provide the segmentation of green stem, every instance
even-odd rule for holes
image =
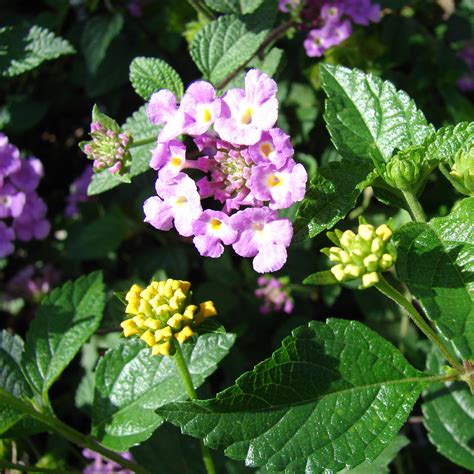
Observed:
[[[104,447],[92,438],[83,434],[62,422],[51,413],[43,413],[34,408],[31,403],[18,399],[8,392],[0,388],[0,401],[33,418],[45,424],[71,442],[84,448],[90,449],[115,462],[123,467],[132,471],[138,474],[151,474],[148,470],[141,466],[124,458],[117,453]]]
[[[207,19],[212,22],[215,18],[212,12],[208,9],[206,5],[205,5],[199,0],[188,0],[188,2],[197,12],[201,14]]]
[[[27,466],[20,464],[13,463],[5,460],[0,459],[0,468],[15,470],[22,472],[32,473],[37,472],[53,473],[60,474],[65,472],[64,469],[56,469],[44,468],[33,466]],[[67,470],[68,474],[80,474],[82,471]]]
[[[142,139],[141,140],[133,141],[131,145],[130,144],[130,148],[132,148],[140,146],[145,145],[156,142],[157,138],[156,134],[155,136]]]
[[[185,360],[182,353],[179,343],[175,343],[176,351],[173,358],[176,366],[179,372],[185,387],[187,393],[190,400],[196,400],[198,397],[193,385],[192,379],[190,374]],[[201,451],[203,460],[206,470],[208,474],[215,474],[216,472],[210,450],[205,446],[202,440],[200,440]]]
[[[397,290],[380,274],[380,281],[375,286],[380,292],[392,300],[404,309],[408,315],[419,329],[423,332],[430,341],[437,346],[451,366],[463,373],[463,367],[460,362],[455,359],[451,354],[437,334],[418,312],[408,300]]]
[[[425,214],[421,205],[413,192],[401,190],[402,193],[409,208],[409,211],[413,219],[417,222],[426,222]]]

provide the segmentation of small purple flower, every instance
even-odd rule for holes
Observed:
[[[238,212],[231,217],[231,227],[239,232],[239,238],[233,245],[235,252],[239,255],[245,257],[255,257],[253,260],[253,267],[257,272],[262,273],[277,271],[283,266],[287,258],[287,253],[286,249],[290,244],[293,232],[291,222],[287,219],[280,219],[276,211],[273,211],[266,207],[260,208],[249,208]]]
[[[278,312],[282,311],[289,315],[293,311],[294,305],[294,301],[290,294],[289,279],[284,277],[279,279],[266,275],[265,275],[258,278],[257,282],[259,286],[259,288],[255,290],[255,296],[264,300],[260,310],[261,314],[267,314],[272,311]]]
[[[26,201],[26,197],[25,193],[20,191],[14,186],[7,181],[0,189],[0,218],[6,218],[10,217],[17,218],[23,211]]]
[[[195,236],[193,241],[201,256],[208,256],[214,258],[221,256],[224,251],[223,242],[226,246],[234,243],[239,233],[230,227],[230,217],[223,212],[210,210],[205,210],[193,224],[193,232]]]
[[[321,18],[326,22],[333,23],[339,23],[341,17],[344,12],[344,9],[343,5],[331,4],[326,4],[322,6],[320,14]]]
[[[162,182],[159,178],[156,182],[155,188],[158,195],[147,199],[144,204],[145,220],[159,230],[169,230],[173,227],[173,223],[179,234],[187,237],[193,235],[192,225],[202,212],[200,197],[194,181],[184,173],[180,173],[171,182]]]
[[[164,126],[159,134],[158,139],[159,142],[165,142],[175,138],[184,132],[185,126],[185,115],[182,108],[178,107],[176,103],[176,98],[174,94],[168,90],[162,89],[152,95],[149,103],[147,107],[147,114],[151,123],[157,125],[164,124]]]
[[[19,150],[13,145],[9,143],[8,139],[5,134],[0,133],[0,186],[2,186],[5,178],[15,172],[19,169],[21,165],[20,156]]]
[[[192,136],[198,136],[204,134],[221,114],[221,100],[216,98],[216,92],[214,88],[210,83],[203,81],[196,81],[189,86],[181,101],[181,106],[186,116],[186,123],[185,132]]]
[[[262,132],[270,130],[274,125],[278,116],[278,101],[276,97],[277,84],[267,75],[255,69],[251,69],[245,76],[245,90],[239,89],[231,89],[222,97],[222,118],[218,118],[213,127],[222,139],[237,145],[253,145],[261,139]]]
[[[70,193],[66,199],[66,207],[64,212],[67,217],[73,217],[78,215],[79,211],[77,206],[79,203],[86,202],[90,199],[87,193],[88,187],[92,179],[93,173],[93,169],[92,165],[88,165],[83,171],[73,182],[70,187]]]
[[[44,173],[43,166],[40,160],[31,156],[30,158],[21,160],[21,164],[20,168],[9,176],[12,183],[18,188],[26,192],[31,192],[37,188]]]
[[[159,171],[160,178],[167,179],[172,178],[182,171],[186,163],[186,146],[181,142],[177,140],[171,140],[164,143],[158,142],[156,146],[152,151],[152,157],[150,163],[150,167]]]
[[[6,286],[7,292],[14,297],[20,297],[32,302],[39,302],[44,295],[48,294],[59,281],[60,277],[59,273],[52,265],[48,264],[41,268],[36,268],[32,265],[27,265],[14,275],[9,281]]]
[[[290,141],[290,137],[278,128],[274,128],[269,131],[262,133],[260,141],[248,148],[249,155],[256,164],[265,163],[271,163],[278,169],[282,168],[293,155],[294,151]]]
[[[132,471],[125,469],[117,463],[113,461],[104,458],[99,454],[89,449],[83,449],[82,454],[85,458],[94,461],[83,470],[83,474],[132,474]],[[129,452],[125,452],[120,454],[124,459],[128,460],[133,461],[133,456]]]
[[[13,253],[14,249],[13,241],[15,238],[14,230],[7,226],[4,222],[0,221],[0,258],[5,257]]]
[[[307,39],[303,42],[308,56],[313,57],[321,57],[327,49],[340,43],[349,37],[352,32],[350,21],[346,20],[340,23],[327,22],[322,28],[310,30]]]
[[[379,3],[371,4],[371,0],[344,0],[344,11],[351,19],[355,23],[360,25],[367,26],[371,22],[379,22],[381,15],[381,9]]]
[[[50,228],[50,224],[46,218],[47,208],[43,200],[39,198],[35,192],[26,195],[26,202],[22,212],[13,222],[13,226],[17,240],[28,241],[34,239],[42,240],[49,234]]]
[[[298,7],[301,2],[301,0],[279,0],[278,8],[281,12],[286,13],[287,13],[291,10],[293,10]]]
[[[303,199],[305,194],[307,175],[303,165],[291,163],[277,171],[272,164],[260,165],[253,169],[250,181],[250,189],[255,197],[262,201],[270,201],[269,206],[272,209],[284,209],[289,207],[294,203]]]

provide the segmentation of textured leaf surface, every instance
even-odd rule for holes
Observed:
[[[96,388],[93,412],[93,433],[105,445],[120,452],[148,438],[163,421],[153,410],[169,402],[185,399],[186,395],[179,373],[176,368],[172,357],[152,356],[149,348],[138,340],[130,340],[108,351],[98,364],[96,372]],[[226,356],[236,337],[231,334],[207,334],[199,337],[195,345],[185,344],[183,350],[195,387],[200,386],[208,375],[215,371],[220,360]]]
[[[10,393],[20,399],[25,399],[31,397],[31,391],[25,379],[21,370],[21,360],[24,347],[23,342],[19,336],[10,335],[6,330],[0,331],[0,388]],[[23,414],[15,410],[8,406],[0,405],[0,433],[4,432],[22,418]]]
[[[61,56],[75,53],[74,49],[68,41],[56,36],[50,31],[44,28],[38,26],[24,27],[16,26],[14,27],[6,27],[0,28],[0,75],[7,77],[12,77],[18,75],[35,68],[45,61],[55,59]]]
[[[308,237],[313,237],[326,230],[331,228],[340,220],[344,218],[355,205],[357,199],[361,192],[368,184],[369,176],[373,168],[372,163],[356,160],[344,160],[340,162],[331,162],[326,165],[319,167],[309,184],[304,199],[299,208],[295,222],[295,241],[301,241]]]
[[[28,331],[26,338],[26,348],[23,358],[23,368],[33,388],[44,397],[51,386],[70,362],[86,341],[97,329],[101,320],[105,301],[104,287],[101,272],[94,272],[53,290],[43,301]]]
[[[81,39],[81,45],[85,58],[87,67],[90,73],[95,74],[105,57],[110,44],[122,29],[124,21],[123,15],[119,13],[100,15],[95,15],[88,20],[84,29]]]
[[[400,228],[396,234],[399,252],[396,267],[400,279],[406,283],[414,297],[418,299],[429,318],[433,321],[445,337],[452,341],[460,355],[465,358],[472,357],[474,353],[474,263],[474,198],[466,198],[448,216],[431,220],[428,224],[420,223],[410,223]]]
[[[330,318],[326,324],[313,321],[306,327],[297,328],[271,357],[237,379],[235,384],[211,400],[168,404],[156,411],[166,419],[179,426],[184,433],[201,438],[211,447],[224,449],[229,457],[245,461],[248,466],[262,466],[271,471],[323,473],[356,466],[366,460],[373,461],[392,440],[407,417],[422,388],[422,382],[416,379],[421,373],[411,367],[399,351],[378,335],[360,323]]]
[[[424,391],[424,401],[422,408],[425,419],[425,425],[428,431],[428,435],[432,443],[437,447],[438,451],[453,462],[462,466],[470,471],[474,471],[474,398],[470,393],[468,386],[462,382],[450,382],[444,384],[440,383],[431,385]],[[427,359],[427,368],[434,373],[440,373],[445,362],[438,352],[433,348]]]
[[[325,110],[325,119],[334,144],[340,153],[362,159],[370,159],[377,165],[389,160],[396,148],[406,148],[411,145],[421,144],[426,137],[434,131],[433,126],[428,124],[423,114],[405,92],[396,90],[392,83],[383,80],[370,74],[366,74],[356,69],[352,70],[341,66],[321,65],[321,75],[322,85],[327,95]]]
[[[160,89],[167,89],[174,93],[178,100],[183,94],[183,84],[180,77],[176,71],[164,61],[156,58],[137,57],[132,62],[130,66],[130,81],[137,94],[141,96],[144,100],[148,101],[153,93]]]
[[[263,2],[263,0],[204,0],[208,6],[216,11],[223,13],[248,14],[254,12]]]
[[[146,114],[146,105],[141,107],[128,118],[122,128],[131,133],[135,142],[149,138],[157,137],[160,127],[150,123]],[[133,177],[149,170],[149,164],[151,157],[151,150],[155,145],[155,141],[142,145],[133,147],[130,152],[132,157],[132,162],[129,175]],[[88,194],[91,195],[99,194],[109,190],[123,183],[124,182],[106,170],[94,174],[88,189]]]
[[[210,23],[200,30],[193,40],[190,46],[190,53],[194,61],[203,74],[205,79],[216,85],[236,69],[248,61],[257,50],[265,38],[273,21],[273,15],[269,14],[265,5],[253,14],[243,18],[235,15],[225,15]]]
[[[448,163],[461,148],[468,143],[474,141],[474,122],[463,122],[454,126],[450,125],[442,128],[437,131],[432,135],[428,137],[425,143],[427,147],[426,157],[430,160],[442,163]]]

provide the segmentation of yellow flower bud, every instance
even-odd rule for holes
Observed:
[[[147,330],[141,335],[140,339],[141,339],[145,342],[151,347],[155,344],[155,337],[153,333],[149,330]]]
[[[377,237],[372,241],[371,248],[371,252],[373,253],[377,253],[385,247],[381,238]]]
[[[366,224],[360,224],[358,228],[358,235],[364,240],[368,242],[371,241],[374,235],[374,228],[372,225]]]
[[[360,276],[362,274],[363,270],[359,267],[353,264],[349,264],[344,267],[344,273],[345,275],[350,276],[356,278]]]
[[[172,346],[172,344],[170,341],[168,341],[158,344],[155,344],[152,348],[152,355],[160,355],[167,356],[171,354]]]
[[[389,240],[392,237],[393,233],[389,226],[385,225],[387,224],[383,224],[376,228],[376,235],[380,237],[384,242]]]
[[[145,326],[151,329],[156,330],[161,328],[162,324],[162,322],[151,317],[150,317],[145,320]]]
[[[343,281],[345,278],[344,267],[342,264],[338,264],[331,268],[331,271],[335,278],[339,281]]]
[[[379,260],[376,255],[372,254],[368,255],[365,259],[364,257],[363,263],[369,273],[370,272],[374,271],[377,269],[377,265]]]
[[[349,230],[347,230],[341,235],[340,240],[340,242],[343,247],[350,247],[354,241],[356,236],[353,231]]]
[[[181,329],[183,318],[183,317],[181,314],[177,313],[167,320],[167,325],[176,330],[177,330]]]
[[[155,333],[155,338],[157,342],[162,341],[162,340],[171,338],[173,334],[172,330],[170,326],[166,326],[165,328],[158,330]]]
[[[175,337],[181,345],[183,343],[193,335],[193,332],[189,326],[185,326],[182,330],[174,335]]]
[[[136,316],[135,316],[132,318],[135,323],[136,324],[138,328],[143,328],[145,325],[145,317],[144,319],[143,315],[140,314]]]
[[[123,328],[124,336],[127,337],[140,333],[133,319],[128,319],[124,321],[119,325]]]
[[[135,284],[134,284],[127,293],[125,297],[125,299],[127,302],[132,298],[138,298],[142,290],[143,290],[139,285]]]
[[[362,287],[367,288],[374,285],[379,282],[379,276],[377,272],[373,272],[365,274],[362,277]]]
[[[138,312],[143,314],[149,317],[153,316],[153,309],[149,302],[144,299],[141,299],[140,302],[138,309]]]
[[[188,305],[185,309],[185,310],[183,314],[183,320],[187,321],[185,322],[189,322],[193,321],[195,313],[197,309],[197,306],[195,305]]]
[[[393,265],[394,261],[394,257],[391,255],[387,253],[385,254],[383,254],[379,262],[380,267],[385,270],[389,268]]]
[[[125,311],[127,314],[131,314],[135,315],[138,314],[138,309],[140,301],[138,298],[130,298],[130,299],[126,307]]]

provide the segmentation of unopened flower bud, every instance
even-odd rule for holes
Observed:
[[[459,193],[469,196],[474,196],[474,141],[468,146],[458,151],[451,163],[451,169],[449,173],[444,172],[445,175]]]
[[[386,165],[383,179],[391,186],[397,189],[404,190],[411,190],[417,186],[419,178],[420,178],[423,158],[423,147],[411,147],[393,156]]]
[[[360,288],[366,288],[379,282],[379,272],[388,270],[396,260],[396,251],[394,245],[390,242],[393,232],[385,223],[377,228],[361,221],[357,234],[351,231],[341,232],[337,230],[331,234],[331,239],[340,246],[322,249],[332,262],[338,263],[331,268],[332,273],[339,282],[354,280],[360,278],[361,282]]]

